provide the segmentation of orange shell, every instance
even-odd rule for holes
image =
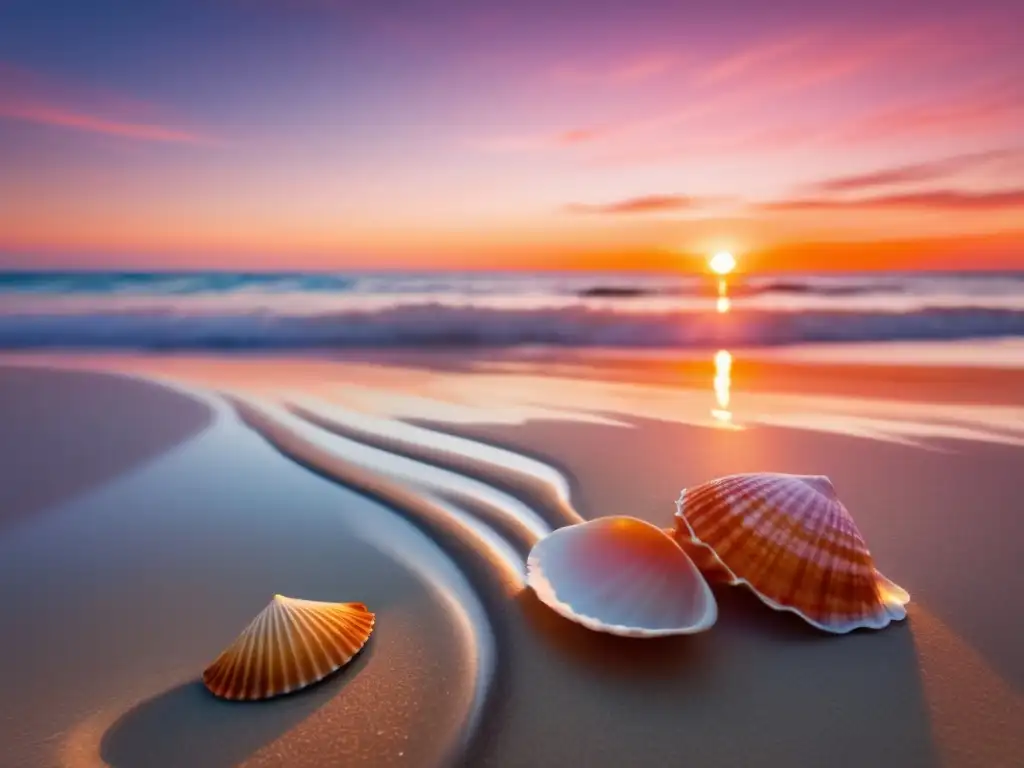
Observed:
[[[349,662],[367,642],[374,628],[375,616],[362,603],[335,603],[310,601],[275,595],[272,601],[243,631],[235,641],[203,673],[203,683],[214,695],[231,700],[258,700],[294,692],[321,680]]]
[[[905,617],[909,594],[877,572],[863,537],[827,477],[760,473],[722,477],[683,491],[677,503],[675,538],[686,549],[703,548],[713,564],[728,583],[748,585],[764,603],[775,609],[794,612],[815,627],[832,633],[845,633],[858,628],[879,629]]]

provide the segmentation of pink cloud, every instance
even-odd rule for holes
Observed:
[[[84,131],[147,141],[187,143],[205,143],[209,140],[197,134],[163,126],[119,121],[82,113],[73,112],[61,106],[41,104],[21,104],[0,102],[0,117],[38,124],[57,126]]]
[[[842,210],[890,209],[906,209],[910,208],[957,211],[982,211],[1024,207],[1024,189],[1011,189],[979,192],[952,190],[930,190],[901,194],[871,196],[850,199],[832,198],[810,198],[786,200],[762,204],[758,207],[767,211]]]
[[[555,137],[555,142],[562,145],[572,145],[589,143],[599,139],[605,134],[601,131],[596,129],[578,129],[565,132]]]
[[[565,206],[565,210],[571,213],[609,215],[655,213],[693,210],[725,202],[723,198],[708,198],[679,195],[656,194],[624,199],[602,204],[584,204],[576,203]]]
[[[808,41],[806,36],[766,41],[720,58],[696,73],[694,79],[701,84],[716,84],[743,77],[764,66],[786,58],[790,55],[806,48]]]
[[[900,106],[879,112],[848,127],[841,135],[847,140],[857,142],[892,138],[897,136],[950,135],[1012,127],[1024,118],[1024,88],[1015,80],[992,84],[943,100]]]
[[[66,88],[61,88],[32,74],[7,66],[0,65],[0,118],[143,141],[196,144],[210,143],[212,139],[195,132],[129,116],[129,112],[136,113],[152,111],[152,107],[107,95],[103,98],[89,97],[83,92],[75,93]],[[86,100],[103,103],[90,106],[84,104]]]
[[[812,190],[825,193],[835,193],[854,192],[881,187],[896,186],[924,182],[934,182],[969,170],[989,167],[998,162],[1023,156],[1020,150],[999,149],[990,151],[966,154],[920,163],[910,164],[886,168],[866,173],[829,178],[811,185]]]
[[[556,81],[571,85],[590,84],[602,84],[619,85],[643,82],[660,76],[675,68],[679,62],[679,56],[657,53],[627,60],[605,67],[584,67],[573,65],[559,67],[553,71],[553,76]]]
[[[613,154],[628,155],[630,144],[643,156],[657,155],[658,135],[673,144],[669,152],[687,151],[696,144],[702,149],[756,148],[761,145],[777,148],[781,132],[794,141],[820,132],[818,126],[810,125],[798,111],[790,115],[784,126],[772,126],[743,135],[722,138],[720,121],[729,120],[731,124],[764,123],[761,113],[767,111],[767,117],[777,118],[790,108],[789,102],[807,89],[838,86],[840,81],[867,77],[880,78],[896,64],[903,73],[923,70],[933,72],[938,65],[961,61],[984,50],[982,38],[960,38],[956,28],[936,26],[889,33],[812,30],[793,36],[770,39],[709,61],[705,66],[689,72],[690,92],[682,97],[687,103],[684,107],[606,127],[600,138],[616,143]],[[686,142],[678,140],[678,127],[688,125]]]

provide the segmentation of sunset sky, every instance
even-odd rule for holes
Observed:
[[[713,250],[731,248],[749,269],[1024,268],[1024,2],[867,0],[860,2],[583,2],[395,0],[0,0],[0,268],[333,269],[362,268],[511,268],[694,269]]]

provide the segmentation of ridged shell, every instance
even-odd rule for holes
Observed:
[[[310,601],[275,595],[272,601],[243,631],[235,641],[203,672],[203,682],[211,692],[220,697],[232,700],[259,700],[297,691],[326,677],[349,662],[367,642],[374,628],[375,616],[361,603],[335,603]]]
[[[540,600],[562,616],[595,631],[630,637],[651,637],[695,633],[711,628],[717,617],[717,605],[707,583],[682,549],[662,530],[644,521],[628,517],[608,517],[560,529],[545,537],[532,548],[527,563],[527,581]]]
[[[827,477],[760,473],[722,477],[683,491],[677,503],[675,538],[684,548],[703,547],[730,584],[746,584],[769,607],[796,613],[815,627],[832,633],[845,633],[858,628],[879,629],[905,617],[909,594],[877,572],[863,537]]]

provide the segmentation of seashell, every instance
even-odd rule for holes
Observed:
[[[877,572],[864,540],[827,477],[754,472],[720,478],[683,491],[677,503],[675,538],[685,548],[703,548],[727,583],[747,585],[766,605],[780,611],[791,611],[821,630],[842,634],[858,628],[879,629],[905,617],[909,594]]]
[[[375,616],[361,603],[318,602],[275,595],[272,601],[245,629],[238,637],[203,673],[203,681],[207,688],[218,697],[234,700],[258,700],[294,692],[323,679],[349,662],[367,642],[374,628]]]
[[[696,633],[711,628],[717,617],[717,605],[708,585],[684,551],[661,529],[644,521],[628,517],[608,517],[559,529],[539,541],[530,552],[527,563],[527,581],[542,602],[566,618],[595,631],[630,637],[652,637]]]

